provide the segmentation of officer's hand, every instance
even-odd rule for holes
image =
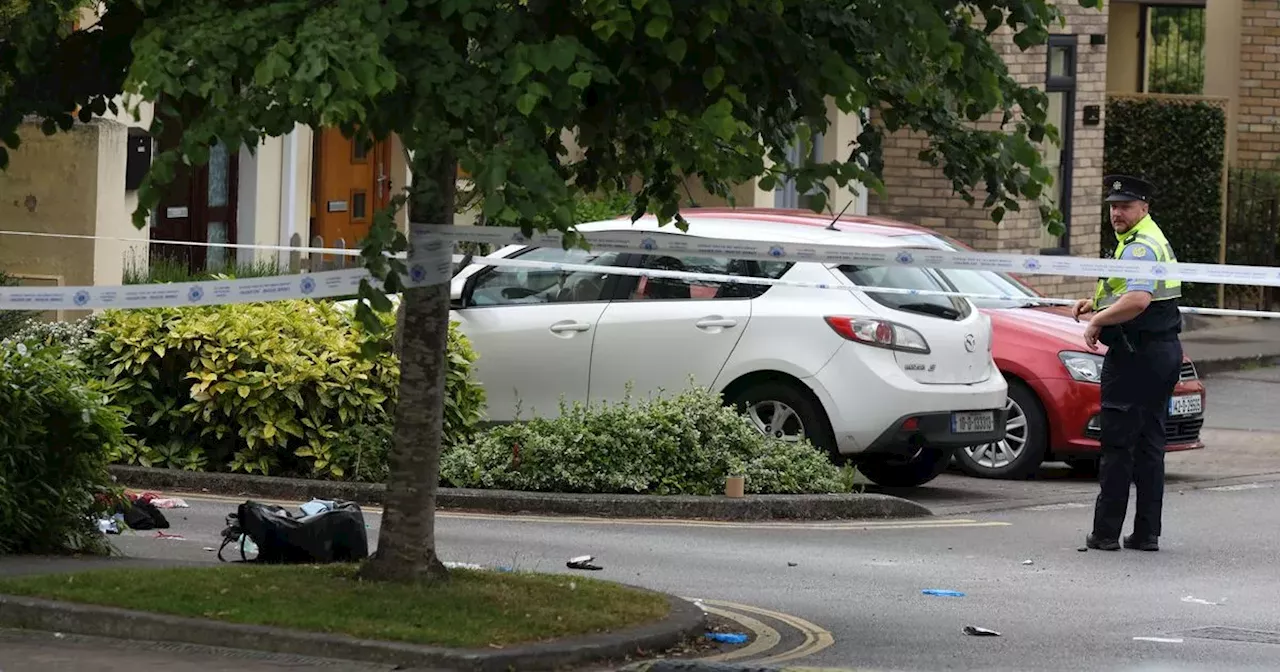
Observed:
[[[1095,351],[1098,349],[1097,344],[1099,339],[1101,328],[1100,326],[1091,322],[1086,329],[1084,336],[1085,344],[1090,350]]]
[[[1091,299],[1079,299],[1074,305],[1072,310],[1073,318],[1078,322],[1081,315],[1089,313],[1093,311],[1093,304]]]

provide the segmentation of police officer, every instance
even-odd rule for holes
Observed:
[[[1172,391],[1179,378],[1182,354],[1179,280],[1100,278],[1093,298],[1077,301],[1072,312],[1076,320],[1088,314],[1089,324],[1084,336],[1086,346],[1096,352],[1098,341],[1107,346],[1101,376],[1101,441],[1100,492],[1096,501],[1092,532],[1086,536],[1087,548],[1118,551],[1132,481],[1137,487],[1137,498],[1132,535],[1123,539],[1124,548],[1157,551],[1160,533],[1164,479],[1165,424]],[[1113,257],[1124,260],[1166,263],[1177,262],[1171,246],[1149,213],[1153,186],[1137,177],[1113,175],[1104,177],[1112,222],[1118,241]]]

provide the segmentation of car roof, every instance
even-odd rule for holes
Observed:
[[[682,232],[671,222],[659,227],[655,216],[647,215],[632,223],[628,214],[615,219],[581,224],[577,228],[582,231],[642,231],[716,238],[820,244],[839,244],[870,247],[900,246],[901,242],[893,239],[900,236],[915,234],[937,235],[930,230],[903,223],[862,217],[856,217],[847,222],[843,216],[834,231],[827,228],[832,218],[809,211],[773,209],[696,208],[681,211],[681,215],[689,222],[689,232]]]

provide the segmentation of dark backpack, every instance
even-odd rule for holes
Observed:
[[[240,542],[241,561],[248,562],[245,540],[252,540],[259,550],[254,562],[277,564],[288,563],[323,563],[360,561],[368,557],[367,531],[361,510],[354,502],[336,502],[333,508],[314,514],[295,518],[290,512],[282,507],[247,500],[239,506],[236,513],[227,516],[227,527],[222,531],[223,543],[217,554],[220,560],[226,561],[222,556],[223,549],[231,543]]]

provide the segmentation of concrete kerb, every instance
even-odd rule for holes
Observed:
[[[0,628],[48,631],[142,641],[180,643],[355,661],[420,669],[442,669],[481,672],[516,670],[548,670],[641,657],[667,650],[701,634],[705,627],[705,614],[696,604],[668,595],[671,609],[667,617],[655,623],[610,633],[596,634],[500,649],[466,650],[362,639],[343,635],[213,621],[100,606],[0,595]]]
[[[1280,355],[1257,354],[1243,357],[1212,359],[1198,359],[1194,361],[1197,373],[1201,378],[1223,373],[1227,373],[1255,368],[1262,368],[1280,365]]]
[[[439,509],[494,513],[559,515],[622,518],[653,518],[737,521],[872,519],[920,518],[934,515],[926,506],[902,498],[879,494],[815,495],[751,495],[746,497],[567,494],[440,488],[436,501]],[[115,465],[110,469],[120,484],[136,489],[177,491],[235,497],[287,500],[338,499],[376,505],[381,504],[385,487],[381,484],[320,481],[238,474],[196,472]]]

